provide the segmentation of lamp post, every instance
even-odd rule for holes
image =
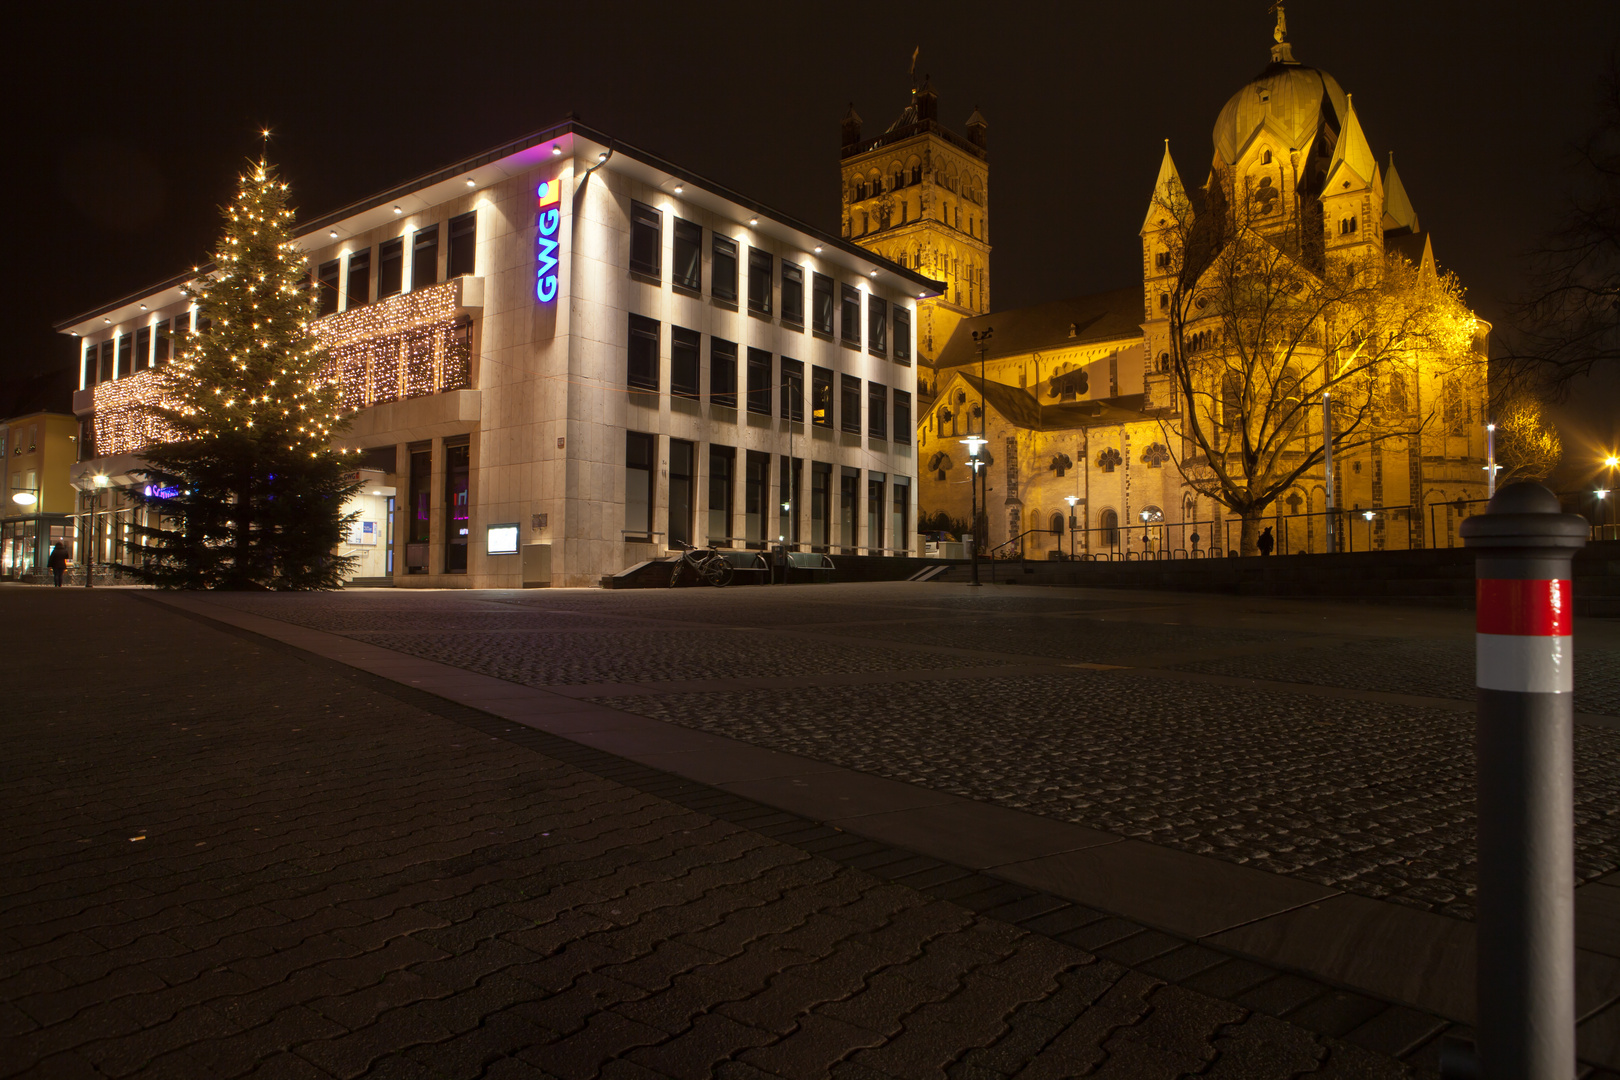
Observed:
[[[1609,470],[1609,490],[1614,489],[1614,480],[1616,467],[1620,467],[1620,456],[1610,455],[1605,458],[1603,465]],[[1613,528],[1615,521],[1614,516],[1616,512],[1612,508],[1610,512],[1611,520],[1610,524]]]
[[[96,474],[93,478],[94,487],[87,493],[90,509],[86,534],[85,554],[86,588],[93,588],[93,571],[95,563],[95,549],[97,537],[97,515],[99,508],[101,492],[109,485],[109,477],[104,474]]]
[[[970,474],[971,512],[970,527],[973,531],[969,554],[971,562],[971,585],[980,586],[977,548],[979,540],[977,533],[977,499],[978,489],[977,480],[980,463],[978,455],[980,448],[987,442],[983,438],[971,435],[959,441],[968,446]]]
[[[1494,497],[1497,492],[1497,426],[1493,424],[1486,424],[1486,477],[1489,488],[1489,497]]]
[[[1595,515],[1599,529],[1599,533],[1601,537],[1603,507],[1611,489],[1599,488],[1593,491],[1597,501],[1597,506]],[[1611,509],[1611,518],[1614,513]]]
[[[989,343],[993,335],[993,327],[987,326],[981,331],[972,331],[971,336],[979,355],[980,363],[980,431],[976,444],[970,442],[969,452],[972,460],[973,506],[972,524],[974,540],[971,556],[973,560],[972,584],[979,585],[977,550],[980,538],[977,523],[977,491],[979,462],[978,457],[978,447],[987,443],[987,404],[984,391],[985,381],[985,362]]]
[[[1336,553],[1334,503],[1334,481],[1332,467],[1332,421],[1330,392],[1324,391],[1322,395],[1322,413],[1325,491],[1326,527],[1326,540],[1327,554]]]
[[[1080,497],[1074,494],[1064,497],[1070,508],[1069,523],[1070,557],[1071,561],[1075,558],[1074,543],[1074,533],[1076,525],[1076,507]]]

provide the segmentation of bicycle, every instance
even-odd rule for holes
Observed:
[[[669,587],[674,588],[686,577],[691,577],[698,583],[723,588],[732,581],[734,573],[733,567],[723,554],[712,548],[700,549],[689,545],[681,544],[683,551],[672,572]]]

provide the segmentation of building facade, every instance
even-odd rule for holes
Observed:
[[[570,121],[299,227],[321,307],[315,330],[327,347],[352,425],[339,441],[360,451],[360,518],[343,552],[362,555],[361,581],[402,586],[461,587],[582,586],[687,543],[762,549],[770,544],[864,555],[904,554],[915,550],[914,419],[916,305],[940,291],[928,277],[782,215],[661,159]],[[139,482],[140,448],[160,438],[138,406],[150,400],[177,333],[206,332],[184,293],[188,275],[59,326],[83,339],[81,389],[74,401],[91,446],[74,474],[87,490],[103,475],[115,489]]]
[[[1239,530],[1229,510],[1185,481],[1175,462],[1193,455],[1183,431],[1184,396],[1172,376],[1170,300],[1177,271],[1162,207],[1183,183],[1167,146],[1142,230],[1140,287],[1034,307],[962,319],[940,355],[938,395],[919,416],[922,510],[967,522],[971,504],[964,436],[983,433],[991,461],[982,483],[988,541],[1004,555],[1106,554],[1119,557],[1165,552],[1222,553],[1237,546]],[[1295,62],[1280,20],[1270,65],[1229,99],[1217,118],[1208,187],[1243,193],[1255,209],[1244,221],[1290,252],[1303,273],[1330,259],[1365,265],[1397,253],[1431,279],[1438,271],[1429,234],[1424,231],[1393,163],[1380,167],[1348,97],[1331,75]],[[1467,358],[1414,354],[1381,377],[1376,410],[1355,444],[1333,455],[1334,527],[1339,550],[1456,544],[1459,523],[1486,496],[1486,324],[1476,320]],[[1266,512],[1281,553],[1328,551],[1328,481],[1320,465],[1300,477]],[[1322,420],[1315,409],[1295,432],[1296,453],[1323,440]],[[972,335],[994,330],[982,352]]]
[[[79,455],[79,425],[74,416],[44,411],[0,422],[0,457],[7,480],[3,503],[0,507],[0,578],[12,580],[36,579],[45,573],[45,563],[54,544],[62,543],[77,563],[76,495],[69,474]]]

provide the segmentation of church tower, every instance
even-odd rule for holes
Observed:
[[[926,76],[920,87],[914,85],[910,103],[881,135],[862,139],[862,122],[852,103],[842,122],[841,176],[842,234],[868,250],[946,284],[942,296],[918,303],[918,352],[922,363],[932,367],[959,320],[990,311],[989,279],[987,122],[976,108],[967,120],[965,137],[945,128],[937,119],[937,94]]]

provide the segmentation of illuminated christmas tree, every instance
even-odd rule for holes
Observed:
[[[241,176],[234,202],[224,210],[225,226],[211,272],[201,273],[188,289],[198,308],[197,324],[173,363],[162,370],[163,406],[154,410],[179,438],[144,451],[146,484],[131,490],[136,502],[155,512],[156,525],[134,527],[129,569],[151,584],[181,588],[307,589],[339,587],[354,558],[335,554],[348,522],[341,508],[358,487],[351,456],[333,448],[331,440],[345,428],[331,363],[310,328],[317,308],[304,257],[293,240],[287,185],[262,157]]]

